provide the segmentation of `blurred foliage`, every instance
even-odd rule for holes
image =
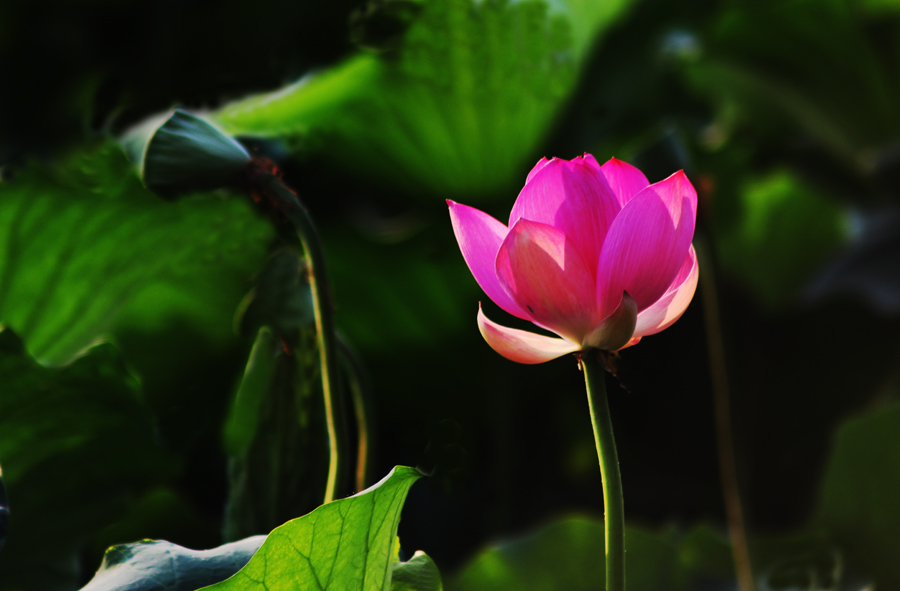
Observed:
[[[402,0],[234,3],[174,3],[0,3],[0,164],[0,322],[22,335],[22,346],[6,331],[0,378],[0,463],[11,509],[9,535],[0,555],[0,590],[74,589],[96,568],[103,546],[159,536],[189,547],[215,547],[230,494],[274,511],[235,536],[264,530],[316,502],[315,449],[274,445],[278,425],[315,425],[315,375],[303,369],[310,356],[301,264],[274,244],[275,233],[240,199],[208,193],[167,205],[142,188],[116,146],[95,141],[97,130],[119,130],[174,105],[206,109],[254,152],[272,156],[320,224],[333,282],[337,322],[371,369],[380,434],[375,470],[416,462],[434,475],[411,491],[400,528],[404,546],[427,549],[454,589],[462,582],[544,586],[548,569],[573,590],[600,567],[596,522],[559,522],[525,539],[484,550],[457,575],[447,576],[482,544],[567,512],[599,508],[600,486],[579,375],[570,359],[523,369],[491,353],[474,328],[478,299],[496,316],[459,257],[441,196],[477,203],[501,220],[539,156],[614,155],[639,165],[653,182],[683,167],[701,194],[700,224],[715,256],[739,466],[757,574],[773,588],[809,588],[815,583],[898,585],[895,408],[900,255],[895,206],[900,190],[900,10],[893,0],[520,1]],[[631,584],[691,589],[729,581],[730,557],[717,531],[723,527],[701,295],[675,326],[622,353],[622,385],[610,395],[629,510],[633,559]],[[884,404],[839,428],[845,416],[862,412],[876,398]],[[89,348],[105,336],[118,346]]]
[[[99,345],[71,365],[61,369],[43,368],[27,355],[20,340],[9,329],[0,333],[0,379],[4,385],[0,402],[0,456],[3,460],[4,480],[13,510],[10,514],[8,538],[0,557],[0,580],[6,589],[36,590],[73,588],[79,581],[79,551],[97,535],[97,528],[119,521],[142,491],[171,482],[180,470],[180,461],[154,443],[152,424],[139,393],[139,386],[112,345]]]
[[[900,568],[895,559],[900,548],[900,509],[897,502],[897,492],[900,482],[900,404],[896,402],[848,421],[837,431],[833,452],[826,469],[816,523],[827,531],[855,570],[871,575],[879,588],[893,588],[900,584]]]
[[[740,214],[733,216],[734,223],[728,226],[724,221],[716,228],[718,252],[725,270],[747,282],[748,287],[761,302],[773,307],[789,303],[812,278],[812,274],[842,243],[847,231],[841,209],[794,174],[787,171],[776,171],[764,177],[754,178],[743,187],[739,195]],[[803,243],[797,244],[797,236],[803,236]]]
[[[461,570],[448,585],[448,591],[516,590],[527,591],[588,591],[598,588],[598,581],[605,581],[605,564],[598,558],[604,555],[604,527],[602,521],[583,517],[569,517],[552,523],[525,537],[486,549]],[[666,532],[655,534],[631,526],[626,531],[626,573],[628,588],[638,591],[650,591],[663,588],[675,590],[697,588],[698,583],[722,583],[728,580],[732,573],[731,554],[726,542],[708,528],[699,527],[687,533]]]
[[[227,105],[214,116],[232,134],[285,138],[300,155],[320,152],[337,163],[342,171],[393,184],[410,196],[463,196],[471,201],[515,185],[526,170],[527,161],[537,159],[540,141],[546,136],[561,107],[575,87],[578,70],[592,41],[618,18],[630,4],[629,0],[605,2],[565,1],[557,11],[542,1],[497,1],[450,0],[424,3],[397,50],[378,55],[363,53],[333,68],[304,78],[289,87]],[[388,9],[398,2],[383,2],[382,9]]]

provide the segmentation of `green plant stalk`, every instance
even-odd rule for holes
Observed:
[[[588,400],[593,430],[602,478],[605,518],[606,591],[625,591],[625,537],[623,492],[615,443],[607,399],[605,380],[605,366],[599,357],[600,351],[588,349],[582,353],[581,362],[584,373]]]
[[[327,277],[324,254],[316,228],[308,213],[291,190],[285,186],[277,176],[267,174],[261,181],[261,187],[293,225],[308,259],[308,271],[311,277],[310,281],[319,353],[327,431],[330,452],[328,477],[323,502],[328,503],[334,500],[338,491],[343,490],[342,484],[347,445],[347,424],[338,370],[337,347],[333,316],[333,305]]]
[[[357,428],[357,447],[355,481],[355,491],[359,492],[367,488],[370,480],[372,459],[374,455],[373,448],[375,439],[374,432],[375,422],[372,417],[374,405],[372,401],[372,388],[365,368],[361,360],[353,349],[339,332],[337,336],[337,343],[345,368],[351,399],[353,405]]]

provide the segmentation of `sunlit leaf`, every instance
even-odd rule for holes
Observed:
[[[65,364],[127,317],[132,324],[158,325],[178,315],[187,316],[213,338],[228,338],[231,318],[249,276],[261,263],[273,231],[242,200],[206,195],[189,198],[175,204],[164,203],[142,187],[116,144],[109,143],[75,158],[60,170],[35,165],[16,172],[12,180],[0,182],[0,315],[0,323],[15,329],[25,342],[29,351],[44,364]]]
[[[284,89],[229,104],[213,115],[231,134],[286,138],[300,154],[323,153],[339,167],[396,185],[409,195],[465,195],[471,200],[518,183],[539,154],[535,153],[563,103],[575,87],[578,71],[590,45],[632,2],[591,2],[580,0],[557,4],[553,10],[542,0],[475,2],[471,0],[447,0],[424,3],[397,51],[380,55],[360,54],[327,71],[311,75]]]
[[[8,329],[0,334],[0,459],[11,507],[9,536],[0,556],[0,588],[33,591],[71,588],[80,576],[77,558],[79,550],[103,527],[112,523],[126,512],[132,498],[148,487],[173,479],[179,468],[178,462],[155,443],[151,419],[141,400],[136,380],[130,375],[113,345],[105,344],[92,348],[86,355],[63,369],[43,368],[26,354],[22,344]]]
[[[389,589],[394,559],[393,548],[402,507],[408,490],[421,474],[413,468],[397,467],[378,484],[354,496],[327,504],[272,531],[258,552],[244,568],[228,580],[208,588],[212,591],[240,590],[283,591],[298,589],[380,591]]]

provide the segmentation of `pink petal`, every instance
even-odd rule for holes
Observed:
[[[499,249],[509,230],[506,226],[489,215],[474,208],[447,200],[454,232],[462,254],[471,272],[488,297],[504,310],[521,318],[531,320],[530,315],[519,306],[501,285],[495,270],[495,263]]]
[[[680,171],[660,182],[646,188],[628,202],[613,222],[602,250],[597,272],[597,297],[599,312],[605,316],[611,313],[619,303],[620,294],[626,290],[637,302],[639,311],[643,311],[663,296],[675,278],[687,257],[694,231],[696,211],[696,192]]]
[[[525,331],[501,326],[487,319],[483,313],[479,303],[478,322],[479,330],[490,347],[506,358],[519,363],[528,364],[542,363],[569,353],[574,353],[580,349],[579,345],[567,340],[540,335]]]
[[[538,161],[538,162],[532,169],[527,176],[526,184],[531,180],[533,176],[545,166],[551,162],[545,157]]]
[[[699,269],[696,254],[693,247],[691,247],[680,271],[665,294],[657,301],[638,315],[634,335],[638,337],[655,334],[671,326],[683,313],[692,299],[698,283]]]
[[[623,206],[641,191],[649,185],[649,182],[643,173],[635,167],[623,161],[613,158],[602,165],[600,169],[607,183],[618,199],[621,206]]]
[[[601,318],[596,317],[594,278],[589,268],[571,240],[561,231],[549,225],[521,219],[510,230],[497,255],[496,270],[501,283],[519,306],[527,311],[534,322],[573,341],[579,342]]]
[[[580,157],[569,161],[555,158],[535,166],[511,211],[509,224],[511,228],[519,218],[539,222],[555,227],[565,233],[580,251],[590,268],[594,269],[602,245],[608,229],[620,208],[618,200],[606,183],[593,157]]]

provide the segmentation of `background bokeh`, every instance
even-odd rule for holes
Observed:
[[[703,264],[697,297],[678,324],[621,353],[619,377],[608,380],[629,518],[641,534],[665,539],[686,570],[693,536],[728,547],[713,401],[711,344],[725,359],[739,480],[757,576],[776,588],[844,588],[900,586],[900,500],[900,421],[897,331],[900,324],[900,3],[893,0],[693,1],[633,0],[380,0],[220,2],[50,2],[0,2],[0,325],[0,463],[11,512],[7,541],[0,554],[0,590],[75,589],[89,579],[107,545],[149,537],[197,548],[219,545],[234,462],[222,447],[222,428],[257,332],[235,320],[235,310],[255,285],[259,295],[283,241],[243,197],[222,191],[165,203],[143,188],[112,138],[152,114],[177,106],[202,112],[258,154],[274,159],[320,225],[332,277],[338,327],[360,356],[373,388],[377,435],[372,474],[376,480],[400,463],[432,473],[411,491],[399,532],[405,551],[426,550],[456,588],[481,588],[459,574],[487,542],[524,534],[564,514],[602,515],[601,485],[580,374],[572,357],[529,368],[507,361],[486,347],[474,323],[479,299],[492,319],[516,324],[481,294],[455,244],[444,200],[450,197],[505,219],[530,167],[542,156],[619,158],[639,166],[653,183],[683,168],[700,194],[697,237]],[[314,508],[325,459],[315,440],[300,457],[298,492],[286,502],[284,520]],[[709,567],[703,577],[727,586],[731,574],[727,548],[720,569]],[[315,372],[301,375],[307,398],[314,397]]]

